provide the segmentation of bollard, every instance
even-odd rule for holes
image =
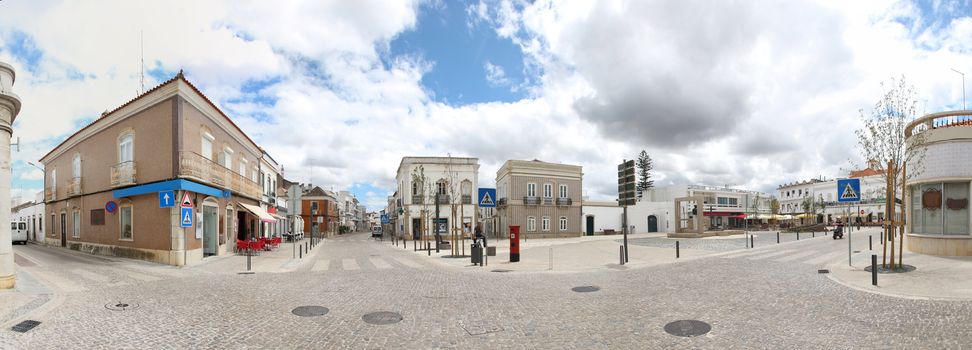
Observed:
[[[304,253],[304,250],[303,246],[301,246],[300,251],[299,257],[301,260]]]
[[[305,245],[304,250],[305,252],[309,252],[309,241],[305,241]]]
[[[780,233],[778,232],[776,232],[776,241],[778,245],[780,242]]]
[[[247,254],[247,271],[250,271],[251,269],[251,259],[252,253],[251,255],[249,251]]]
[[[430,242],[426,241],[426,249],[428,254],[426,255],[431,256],[431,247]]]
[[[797,242],[800,238],[800,233],[798,230],[796,238],[797,240]]]
[[[552,247],[550,247],[548,251],[549,261],[548,270],[552,270],[553,264],[553,258],[552,251]]]
[[[750,235],[750,248],[754,248],[754,236],[752,235]]]
[[[679,258],[680,256],[680,251],[679,253],[680,247],[679,241],[676,241],[676,258]]]
[[[869,235],[869,250],[873,250],[872,237],[872,235]]]
[[[625,264],[624,259],[624,247],[625,246],[621,245],[619,247],[619,265],[623,265]]]
[[[877,268],[876,264],[877,260],[877,256],[876,254],[872,254],[871,259],[871,266],[872,280],[872,284],[873,286],[877,286]]]
[[[816,231],[812,232],[812,238],[815,238],[815,232]]]

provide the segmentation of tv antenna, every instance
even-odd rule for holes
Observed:
[[[144,34],[143,30],[140,30],[140,88],[141,86],[140,94],[144,93],[145,89],[144,88]]]

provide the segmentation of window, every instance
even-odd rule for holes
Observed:
[[[66,213],[62,211],[60,215],[60,230],[62,237],[66,237]]]
[[[311,210],[313,211],[317,211],[319,209],[319,205],[317,201],[312,201],[311,204]]]
[[[89,219],[90,225],[96,226],[105,225],[105,209],[94,209],[90,211],[90,217]]]
[[[51,184],[50,182],[51,191],[51,195],[55,197],[56,198],[57,189],[56,187],[57,183],[56,178],[56,168],[55,168],[51,170],[50,176]]]
[[[240,157],[239,170],[239,174],[244,177],[246,177],[246,170],[248,161],[244,158]]]
[[[544,184],[543,189],[543,194],[545,198],[552,198],[552,184],[546,183],[548,184]]]
[[[72,217],[73,227],[73,236],[74,238],[78,238],[80,237],[80,233],[81,219],[80,211],[75,210],[73,213],[73,219]]]
[[[535,232],[536,230],[536,218],[531,216],[527,218],[527,228],[526,228],[528,232]]]
[[[420,185],[418,181],[413,181],[412,184],[412,195],[415,196],[420,195],[420,188],[419,190]]]
[[[131,204],[124,204],[119,207],[120,227],[120,240],[133,240],[133,212]]]
[[[568,198],[568,186],[565,184],[560,184],[559,187],[559,198]]]
[[[541,230],[544,231],[550,231],[550,219],[548,216],[544,216],[543,218],[542,216],[541,226]]]
[[[81,159],[80,154],[76,154],[73,159],[72,161],[72,165],[73,177],[76,178],[80,178],[81,176]]]
[[[566,231],[568,226],[567,219],[566,217],[560,217],[560,231]]]
[[[437,182],[437,193],[441,195],[443,195],[447,194],[447,183],[445,180],[441,180]]]
[[[527,196],[530,197],[536,197],[536,184],[534,183],[528,183],[527,186]]]
[[[201,138],[201,153],[203,157],[207,159],[212,160],[213,154],[213,144],[214,138],[210,133],[204,132]]]
[[[232,169],[232,157],[234,152],[231,148],[227,147],[225,147],[223,151],[223,155],[222,159],[223,163],[222,165],[226,168],[228,169]]]
[[[56,216],[52,211],[50,223],[52,224],[52,227],[50,231],[49,231],[51,234],[51,236],[54,236],[56,232],[57,227],[56,226]]]
[[[133,139],[134,137],[133,133],[126,133],[119,138],[118,145],[119,163],[128,162],[133,161]]]

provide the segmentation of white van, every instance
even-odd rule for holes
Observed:
[[[14,244],[19,242],[26,245],[28,240],[27,229],[27,223],[22,221],[11,221],[11,230],[12,240]]]

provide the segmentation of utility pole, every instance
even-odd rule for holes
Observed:
[[[964,77],[965,77],[964,73],[957,70],[953,68],[949,68],[953,71],[961,75],[962,79],[963,95],[963,110],[966,110],[966,101],[965,86],[965,82]]]
[[[624,160],[618,167],[618,190],[619,194],[618,203],[623,208],[622,227],[624,251],[624,261],[628,263],[628,234],[629,228],[627,220],[628,219],[627,210],[628,205],[633,204],[637,201],[636,196],[636,185],[635,164],[635,160]]]

